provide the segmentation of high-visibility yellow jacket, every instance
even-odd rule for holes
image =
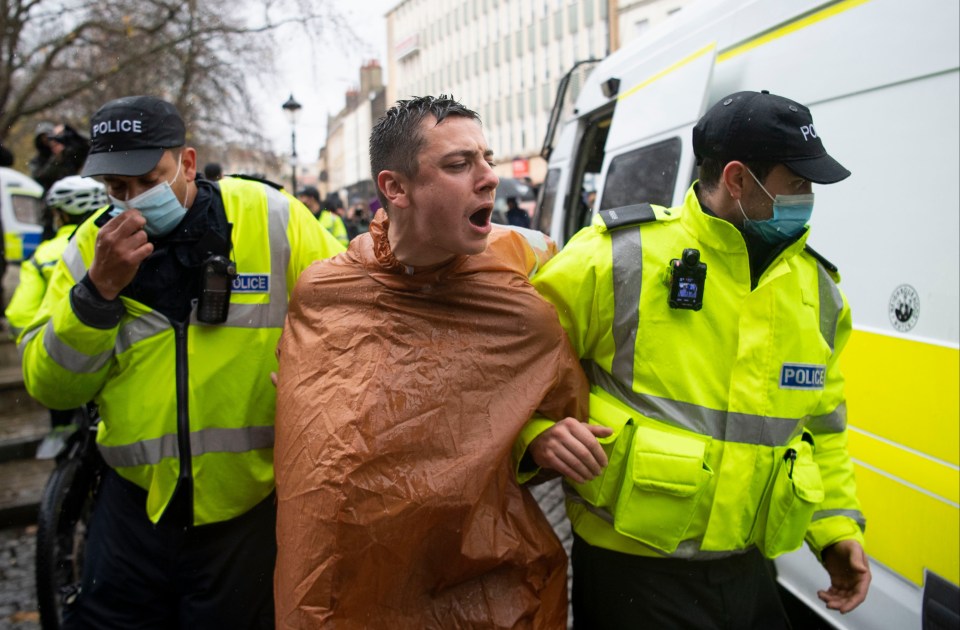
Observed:
[[[55,236],[39,245],[30,259],[21,264],[19,281],[17,287],[8,304],[5,313],[13,335],[17,336],[28,325],[39,309],[48,286],[56,264],[62,255],[72,234],[77,230],[77,225],[65,225],[59,228]]]
[[[346,227],[341,217],[335,213],[327,210],[322,210],[318,218],[320,225],[325,229],[344,246],[347,246],[349,242]]]
[[[553,303],[591,382],[590,421],[614,428],[612,437],[601,439],[610,461],[601,478],[568,489],[567,507],[575,532],[593,545],[636,555],[700,558],[720,557],[756,546],[770,558],[797,548],[805,538],[818,556],[826,546],[847,538],[862,541],[863,518],[855,493],[853,469],[847,450],[844,381],[837,360],[851,333],[850,310],[831,273],[805,249],[806,234],[774,259],[752,290],[748,254],[743,237],[734,225],[703,212],[692,187],[681,207],[637,207],[638,219],[616,228],[613,215],[601,213],[593,225],[579,232],[532,282]],[[666,269],[687,248],[697,248],[707,268],[702,311],[670,308]],[[546,426],[543,420],[528,425],[524,438],[527,442]]]
[[[298,200],[259,182],[225,178],[218,182],[228,222],[232,223],[232,257],[239,275],[234,282],[227,322],[211,326],[197,321],[195,306],[188,324],[177,324],[141,303],[121,295],[125,311],[118,325],[107,330],[84,325],[71,306],[71,290],[90,268],[99,229],[91,219],[80,227],[57,267],[39,315],[20,339],[25,383],[29,394],[50,408],[72,408],[94,399],[102,418],[97,440],[105,461],[123,477],[148,491],[147,514],[156,523],[171,499],[181,473],[192,478],[194,523],[198,525],[227,520],[242,514],[269,495],[274,486],[273,459],[275,392],[269,374],[277,369],[275,349],[285,319],[288,298],[301,272],[316,259],[329,257],[343,250]]]

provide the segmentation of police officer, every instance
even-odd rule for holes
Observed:
[[[245,628],[273,626],[272,579],[276,548],[272,454],[275,396],[269,373],[276,368],[275,348],[285,317],[288,297],[301,271],[312,262],[343,250],[294,198],[261,182],[227,178],[215,183],[197,177],[197,152],[185,144],[185,124],[174,105],[152,96],[132,96],[107,102],[91,119],[92,148],[81,174],[103,178],[111,203],[79,228],[55,271],[40,313],[20,340],[27,391],[47,406],[66,409],[94,400],[101,411],[98,447],[109,468],[102,482],[90,525],[80,597],[64,611],[67,628]]]
[[[336,207],[328,204],[324,207],[321,203],[318,189],[312,186],[306,186],[297,193],[298,199],[305,204],[315,216],[322,227],[331,233],[345,248],[349,242],[348,233],[343,220],[336,212]],[[339,204],[339,199],[336,195],[332,195],[336,200]]]
[[[590,480],[561,422],[543,432],[529,446],[535,462],[566,474],[567,508],[573,527],[573,610],[577,628],[676,627],[774,628],[788,626],[767,560],[807,543],[829,573],[831,586],[818,594],[829,608],[849,613],[865,598],[871,575],[862,545],[864,521],[856,496],[853,469],[846,447],[846,406],[838,358],[851,333],[851,316],[834,267],[805,246],[813,203],[812,183],[832,184],[851,174],[826,152],[806,106],[766,92],[739,92],[722,99],[703,116],[692,133],[700,173],[681,206],[668,209],[643,204],[600,213],[533,281],[554,305],[591,381],[591,421],[614,429],[603,441],[610,460],[602,475]]]

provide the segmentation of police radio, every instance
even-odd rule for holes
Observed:
[[[669,264],[668,270],[670,291],[668,301],[670,307],[676,309],[684,309],[698,311],[702,308],[702,304],[707,268],[705,263],[700,262],[700,250],[686,247],[683,251],[680,259],[672,259]]]
[[[201,284],[197,310],[197,319],[201,322],[211,324],[220,324],[226,321],[228,313],[232,284],[237,275],[235,263],[225,256],[217,255],[212,255],[202,263]]]

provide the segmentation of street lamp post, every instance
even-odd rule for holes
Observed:
[[[296,196],[297,190],[296,174],[297,166],[297,158],[295,128],[298,113],[302,106],[296,101],[291,93],[286,102],[282,105],[282,109],[287,113],[291,126],[291,144],[292,148],[291,159],[292,170],[291,177],[291,188],[290,193]]]

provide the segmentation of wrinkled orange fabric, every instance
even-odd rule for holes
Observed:
[[[278,491],[278,558],[275,579],[277,627],[357,629],[566,628],[566,554],[532,496],[516,483],[510,450],[521,428],[535,412],[556,420],[569,416],[586,418],[587,384],[552,307],[539,297],[525,277],[534,259],[522,236],[496,228],[486,252],[411,273],[392,256],[386,236],[386,219],[381,215],[344,255],[314,264],[301,276],[292,299],[280,347],[275,456]]]

